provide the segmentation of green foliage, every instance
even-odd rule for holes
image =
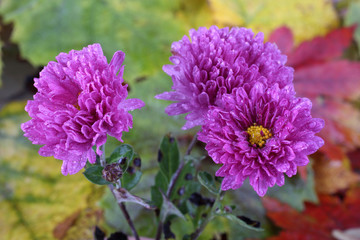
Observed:
[[[155,177],[155,186],[152,186],[151,189],[151,199],[154,205],[160,208],[162,204],[162,193],[166,193],[168,187],[169,181],[168,181],[163,173],[159,171]]]
[[[155,99],[154,96],[164,91],[168,91],[170,88],[172,83],[171,78],[162,72],[135,83],[135,86],[130,89],[129,98],[140,98],[147,104],[140,110],[132,111],[133,119],[133,128],[127,133],[125,132],[123,137],[124,141],[130,144],[139,151],[141,150],[141,154],[144,159],[151,159],[155,161],[154,154],[159,149],[158,141],[163,138],[165,133],[170,132],[176,136],[180,136],[186,134],[195,133],[196,129],[186,132],[182,131],[181,127],[185,122],[182,116],[169,116],[163,112],[169,102]]]
[[[121,180],[122,187],[128,190],[130,190],[134,188],[139,182],[141,178],[142,174],[142,172],[138,170],[137,170],[133,173],[126,172],[122,177]]]
[[[14,102],[4,107],[0,112],[0,220],[1,224],[0,231],[0,238],[5,240],[30,239],[55,239],[53,235],[53,230],[64,220],[78,211],[82,212],[86,209],[94,209],[103,192],[103,187],[95,185],[86,180],[82,174],[78,174],[65,176],[61,175],[61,161],[55,159],[50,157],[41,157],[38,153],[39,146],[31,144],[28,140],[23,137],[23,133],[20,128],[20,124],[28,120],[28,115],[24,111],[25,102]],[[69,226],[71,229],[76,228],[77,224]],[[68,233],[64,228],[64,234]],[[86,230],[82,227],[81,231]]]
[[[291,178],[286,178],[286,183],[283,187],[275,186],[269,189],[268,195],[278,199],[282,202],[286,203],[296,209],[300,211],[304,210],[304,201],[316,203],[318,202],[317,196],[315,191],[314,174],[310,164],[309,164],[307,168],[307,177],[306,181],[302,179],[297,175]]]
[[[207,190],[216,195],[219,194],[219,189],[220,188],[216,187],[214,178],[208,172],[202,171],[198,173],[198,179],[199,181]]]
[[[259,227],[256,227],[256,222],[249,219],[249,221],[247,222],[243,220],[244,218],[244,217],[242,218],[231,213],[229,213],[219,208],[219,210],[214,214],[217,216],[219,216],[224,217],[240,226],[248,229],[254,231],[263,231],[265,230]],[[246,217],[245,219],[247,219]]]
[[[123,174],[121,178],[121,186],[126,189],[130,190],[136,186],[140,180],[142,175],[142,173],[139,168],[138,166],[134,166],[134,159],[136,158],[140,158],[138,154],[134,152],[133,147],[128,144],[122,144],[116,148],[106,160],[108,164],[115,163],[119,163],[122,170],[123,170]]]
[[[134,156],[134,151],[132,147],[130,145],[126,144],[123,144],[119,146],[115,148],[115,149],[112,153],[109,158],[105,159],[108,164],[115,163],[120,163],[122,168],[123,172],[125,172],[133,160]]]
[[[166,197],[164,194],[161,194],[163,199],[163,202],[162,207],[160,213],[160,220],[164,222],[168,216],[175,215],[178,217],[179,217],[184,220],[185,220],[185,217],[177,207],[168,199]]]
[[[171,178],[178,168],[180,159],[179,160],[180,156],[178,147],[177,142],[175,138],[169,135],[165,135],[161,143],[158,158],[160,169],[162,173],[166,178],[169,183]]]
[[[176,18],[173,12],[179,8],[179,1],[149,0],[151,1],[133,0],[120,1],[114,0],[82,0],[78,1],[66,0],[29,0],[2,0],[0,12],[4,17],[5,23],[14,22],[15,26],[12,38],[13,41],[19,44],[23,56],[35,65],[45,65],[61,52],[67,52],[72,49],[80,49],[89,44],[97,42],[101,44],[109,61],[116,50],[122,50],[127,54],[125,62],[126,66],[125,75],[126,81],[133,82],[136,78],[153,74],[161,69],[161,65],[166,64],[169,53],[164,49],[169,49],[171,42],[180,38],[188,30],[184,22]]]
[[[106,185],[111,184],[111,183],[107,181],[102,177],[102,173],[103,167],[99,165],[93,165],[89,167],[83,172],[83,173],[86,178],[91,182],[95,184],[102,185]]]
[[[183,199],[181,200],[185,201],[190,197],[192,193],[197,192],[199,192],[201,188],[201,185],[197,182],[195,178],[196,174],[196,170],[195,165],[193,160],[187,160],[182,170],[174,187],[174,190],[171,195],[170,198],[172,200]]]

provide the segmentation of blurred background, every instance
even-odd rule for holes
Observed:
[[[360,1],[348,0],[116,0],[0,0],[0,7],[0,189],[0,238],[5,240],[62,239],[93,239],[94,226],[98,225],[106,233],[118,230],[130,233],[111,195],[105,188],[96,186],[87,181],[81,173],[70,176],[62,176],[60,172],[61,161],[50,158],[40,157],[37,152],[40,147],[31,144],[23,135],[19,125],[29,119],[23,108],[36,91],[33,85],[33,79],[49,61],[53,61],[59,53],[82,48],[93,43],[100,43],[109,61],[115,51],[121,50],[126,53],[124,78],[130,89],[130,97],[141,98],[146,104],[145,108],[133,112],[134,128],[124,136],[125,142],[130,143],[142,157],[143,180],[133,191],[137,195],[148,197],[155,170],[157,149],[164,134],[172,132],[184,150],[197,129],[182,132],[183,116],[169,117],[163,112],[168,103],[153,99],[156,94],[169,90],[172,85],[171,78],[162,72],[162,66],[169,63],[171,42],[180,40],[192,28],[215,25],[222,27],[243,26],[264,34],[267,41],[275,42],[288,57],[288,65],[295,69],[295,89],[298,96],[307,97],[313,101],[313,116],[325,119],[327,125],[320,134],[326,144],[311,160],[311,166],[300,168],[297,176],[287,180],[283,188],[273,187],[264,199],[260,199],[247,183],[241,189],[229,192],[225,200],[239,207],[240,214],[260,222],[265,231],[253,232],[240,228],[224,219],[217,219],[210,224],[200,239],[360,239],[360,191],[359,184],[360,162],[360,65],[359,61],[360,27]],[[154,237],[156,228],[148,226],[156,219],[153,213],[129,204],[131,214],[141,235],[147,237]],[[191,225],[179,221],[171,225],[173,233],[191,232]],[[198,164],[198,168],[216,168],[208,158]],[[109,151],[119,143],[110,138]],[[206,154],[198,148],[195,152],[198,156]]]

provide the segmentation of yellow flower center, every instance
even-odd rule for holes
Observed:
[[[271,137],[272,135],[268,129],[263,127],[262,125],[258,126],[255,122],[254,125],[249,127],[246,131],[249,135],[249,139],[248,140],[251,145],[252,145],[256,144],[258,147],[262,147],[265,145],[265,141]]]

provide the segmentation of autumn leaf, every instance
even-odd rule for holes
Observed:
[[[48,157],[42,157],[38,155],[39,146],[33,145],[28,140],[23,137],[23,133],[20,128],[20,124],[28,120],[28,115],[24,110],[25,102],[14,102],[4,107],[0,112],[0,226],[0,238],[5,240],[32,239],[55,239],[55,237],[63,238],[69,236],[68,232],[81,222],[77,220],[75,226],[70,218],[77,211],[81,211],[80,217],[85,213],[86,209],[96,209],[96,202],[100,199],[103,194],[103,188],[92,184],[84,178],[82,174],[77,174],[69,176],[64,176],[60,174],[61,161]],[[80,231],[86,231],[90,229],[83,226]],[[87,225],[88,228],[90,224],[96,224],[93,217],[92,222]]]
[[[329,161],[323,158],[324,157],[320,157],[314,160],[313,168],[315,173],[315,188],[318,193],[328,194],[332,194],[348,188],[350,186],[360,181],[360,175],[354,173],[351,169],[350,162],[347,158],[342,161]]]
[[[275,42],[278,46],[288,57],[288,65],[292,66],[295,70],[294,81],[295,89],[298,96],[306,97],[312,100],[313,104],[312,115],[325,120],[325,127],[319,134],[325,141],[325,145],[319,150],[326,154],[331,160],[342,160],[346,157],[345,152],[360,145],[360,125],[357,123],[360,118],[360,112],[355,107],[353,103],[360,97],[360,63],[347,60],[341,58],[345,49],[350,46],[354,31],[354,27],[343,28],[335,30],[323,37],[318,37],[294,47],[293,38],[291,30],[285,27],[274,30],[270,37],[270,41]]]
[[[349,159],[351,163],[351,166],[354,171],[358,173],[360,173],[360,148],[359,148],[355,150],[350,152],[347,154]]]
[[[276,225],[282,229],[279,235],[268,239],[274,240],[295,239],[305,239],[328,240],[333,239],[333,233],[337,230],[345,230],[355,228],[359,228],[360,224],[360,215],[358,214],[360,210],[360,188],[356,188],[348,191],[343,198],[338,196],[322,195],[319,196],[320,204],[306,203],[306,208],[303,212],[299,212],[293,209],[288,205],[281,203],[277,200],[270,198],[264,198],[263,201],[264,206],[267,211],[267,215]]]
[[[291,0],[293,1],[283,0],[272,1],[262,0],[208,0],[213,16],[215,23],[219,26],[238,26],[251,28],[254,32],[262,31],[266,37],[275,29],[281,26],[285,25],[293,31],[295,43],[299,43],[317,36],[326,34],[330,30],[338,27],[338,20],[331,1],[323,0]]]
[[[360,22],[360,2],[358,1],[351,1],[349,5],[347,10],[346,15],[344,19],[344,23],[347,27],[348,26],[356,24],[358,26],[354,35],[354,39],[356,40],[358,46],[358,50],[360,54],[360,26],[359,28]]]

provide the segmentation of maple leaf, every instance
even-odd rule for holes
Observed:
[[[324,195],[319,195],[320,204],[318,205],[311,203],[305,203],[305,209],[303,212],[299,212],[289,206],[289,205],[281,203],[278,200],[267,197],[263,199],[264,206],[267,211],[267,216],[278,226],[282,228],[282,230],[279,235],[269,238],[271,240],[298,239],[310,239],[323,240],[334,239],[333,236],[334,232],[341,230],[345,230],[353,228],[359,228],[360,224],[360,216],[358,213],[360,210],[360,187],[347,191],[346,195],[342,198],[338,196]]]
[[[350,27],[337,29],[322,37],[317,37],[310,41],[304,42],[295,48],[291,30],[286,27],[281,27],[272,33],[269,40],[276,43],[282,52],[288,56],[288,65],[295,69],[294,78],[294,83],[298,96],[306,97],[312,100],[313,104],[312,115],[325,120],[325,127],[319,134],[325,141],[325,145],[320,150],[328,157],[333,160],[342,160],[346,158],[345,152],[360,146],[360,125],[357,123],[360,118],[360,111],[354,106],[354,102],[360,97],[360,63],[341,58],[345,49],[347,49],[351,43],[355,27]]]

